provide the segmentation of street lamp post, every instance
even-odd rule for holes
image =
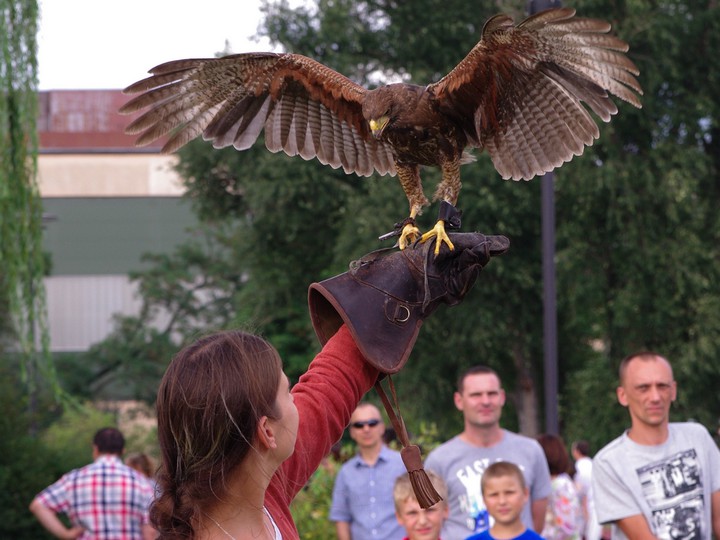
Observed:
[[[559,434],[558,403],[558,367],[557,334],[556,292],[555,273],[555,215],[554,192],[554,172],[544,174],[541,180],[542,260],[543,295],[543,344],[544,358],[545,432],[553,434]],[[562,3],[558,0],[528,0],[527,7],[529,15],[534,14],[547,9],[560,7]]]

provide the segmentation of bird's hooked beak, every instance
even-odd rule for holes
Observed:
[[[378,119],[374,119],[370,120],[369,124],[371,131],[373,135],[376,139],[380,139],[383,133],[389,122],[389,116],[383,116]]]

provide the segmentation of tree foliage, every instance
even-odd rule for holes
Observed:
[[[570,358],[579,373],[575,383],[565,386],[565,403],[614,403],[614,396],[601,386],[591,393],[580,381],[589,382],[599,366],[591,358],[610,371],[613,382],[620,358],[638,349],[654,349],[664,354],[673,362],[681,393],[675,411],[676,418],[695,418],[715,431],[719,403],[716,392],[704,393],[699,390],[720,381],[717,367],[719,312],[707,310],[718,302],[718,207],[719,198],[718,109],[719,100],[712,85],[720,76],[720,61],[705,57],[707,49],[717,43],[720,26],[720,9],[711,3],[692,2],[630,3],[618,4],[610,17],[622,37],[631,44],[631,55],[638,65],[645,94],[640,112],[624,106],[610,126],[603,126],[601,138],[586,156],[563,167],[558,184],[558,219],[573,220],[559,228],[558,279],[563,284],[559,304],[566,329],[562,334],[586,345]],[[572,436],[587,436],[588,419],[595,417],[588,409],[575,419],[570,409],[565,416],[575,427]],[[607,6],[601,2],[587,3],[588,15],[607,16]],[[627,422],[623,416],[616,421],[611,432],[603,430],[605,440]],[[599,348],[600,356],[588,349]]]
[[[0,0],[0,19],[3,30],[0,34],[0,308],[2,312],[0,334],[5,334],[6,341],[22,355],[23,379],[33,393],[40,374],[47,382],[54,383],[55,378],[50,361],[43,280],[45,261],[42,251],[42,210],[36,181],[37,163],[37,138],[35,125],[37,110],[37,46],[36,41],[38,14],[37,2],[32,0]],[[40,353],[36,352],[39,343]]]

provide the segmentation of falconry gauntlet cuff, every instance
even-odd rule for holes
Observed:
[[[308,301],[312,324],[320,342],[323,346],[343,323],[347,324],[361,352],[368,362],[385,374],[397,373],[405,364],[412,350],[422,323],[441,303],[455,305],[461,301],[473,285],[481,269],[495,256],[503,253],[509,248],[509,240],[503,236],[489,236],[479,233],[450,233],[455,249],[451,251],[444,244],[438,256],[433,256],[434,240],[409,247],[401,251],[390,249],[374,251],[351,263],[347,272],[310,286]]]

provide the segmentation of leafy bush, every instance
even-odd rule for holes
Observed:
[[[33,422],[28,412],[28,400],[23,388],[18,379],[16,365],[6,357],[2,359],[0,373],[0,409],[3,413],[0,417],[0,538],[12,538],[16,540],[36,540],[40,538],[50,538],[27,508],[37,493],[56,479],[57,455],[29,435]]]
[[[8,422],[4,420],[0,429],[0,538],[12,538],[16,540],[34,540],[50,537],[27,508],[36,494],[55,480],[54,473],[55,455],[29,436],[14,428],[9,429]]]
[[[96,432],[103,427],[115,427],[115,420],[111,414],[95,409],[90,403],[81,408],[75,408],[67,407],[60,418],[45,430],[40,438],[43,445],[57,456],[58,464],[60,468],[59,475],[69,471],[89,464],[92,460],[92,441]]]
[[[332,491],[336,474],[340,467],[339,463],[330,457],[315,473],[305,487],[296,497],[291,506],[291,511],[297,526],[300,538],[307,540],[324,540],[335,537],[335,524],[329,520],[329,510],[331,505]]]

